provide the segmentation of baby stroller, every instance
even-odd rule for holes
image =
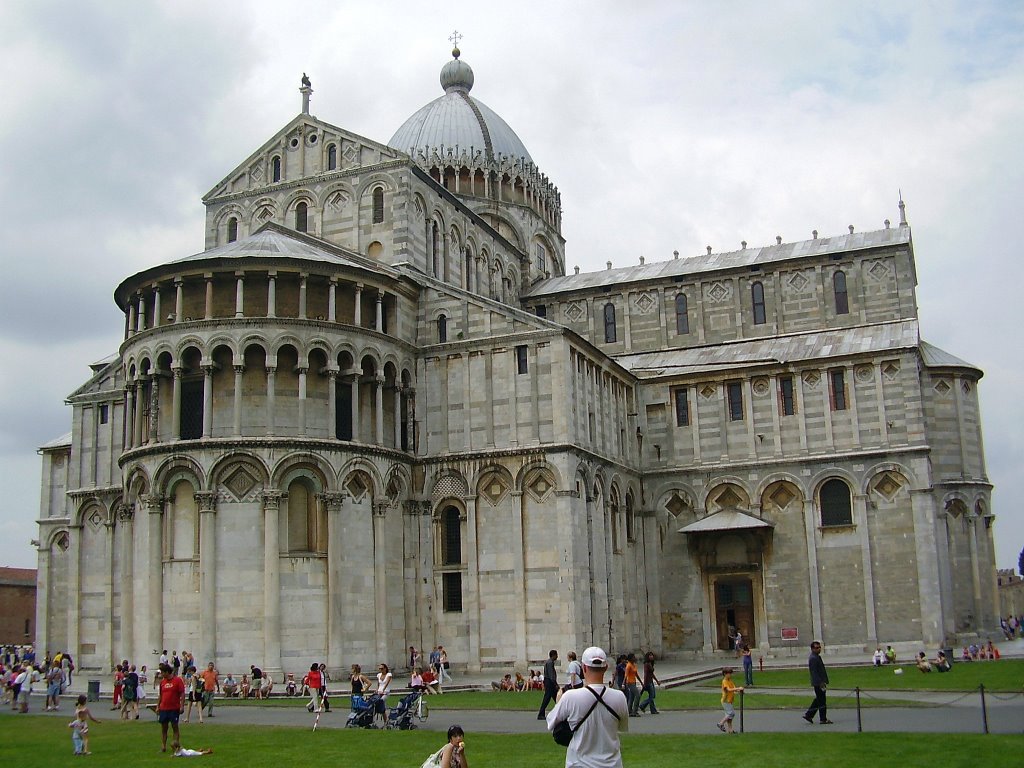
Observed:
[[[389,729],[410,730],[417,727],[413,720],[414,716],[422,721],[425,717],[425,712],[421,713],[420,708],[420,702],[423,695],[422,691],[414,691],[401,699],[397,706],[390,708],[385,728]]]
[[[386,716],[386,708],[381,696],[376,693],[366,697],[356,695],[352,695],[352,710],[346,721],[345,728],[366,728],[370,729],[377,728],[375,721],[376,715]]]

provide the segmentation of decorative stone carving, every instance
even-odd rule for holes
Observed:
[[[707,299],[712,303],[721,303],[732,299],[733,292],[731,283],[716,281],[706,288],[705,293]]]

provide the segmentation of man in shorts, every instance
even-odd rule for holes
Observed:
[[[737,687],[732,680],[733,669],[730,667],[723,667],[722,672],[723,678],[721,684],[721,702],[724,712],[724,716],[717,724],[718,730],[728,733],[734,733],[733,722],[735,716],[734,701],[735,693],[744,691],[744,687]]]
[[[173,667],[166,664],[160,664],[161,679],[158,688],[159,692],[157,713],[161,728],[162,752],[166,752],[168,729],[169,724],[173,729],[174,741],[180,743],[179,720],[180,715],[184,709],[185,695],[185,685],[181,678],[173,674]]]
[[[207,669],[202,672],[199,676],[203,683],[202,708],[208,709],[208,717],[213,717],[213,704],[215,692],[219,686],[219,682],[218,673],[213,662],[209,662]]]

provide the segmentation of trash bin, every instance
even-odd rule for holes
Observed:
[[[89,680],[87,688],[87,700],[91,702],[95,701],[99,701],[100,695],[100,680]]]

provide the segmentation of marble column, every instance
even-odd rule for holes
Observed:
[[[328,321],[332,323],[336,322],[337,312],[337,278],[330,278],[329,284],[328,307]]]
[[[300,319],[307,319],[307,293],[308,273],[300,273],[299,292],[299,300],[298,315]]]
[[[120,585],[119,589],[121,597],[120,612],[120,649],[130,658],[138,658],[146,652],[141,650],[142,639],[135,634],[134,586],[135,582],[134,569],[134,507],[121,504],[116,507],[116,517],[117,525],[120,530]]]
[[[375,416],[375,427],[374,442],[378,445],[383,445],[384,414],[383,405],[383,391],[385,380],[383,376],[377,376],[375,379],[375,402],[374,406]]]
[[[159,442],[159,385],[160,377],[158,373],[153,373],[150,378],[149,415],[149,427],[148,444],[154,444]]]
[[[137,333],[137,309],[134,300],[129,300],[128,317],[128,331],[127,336],[131,336]]]
[[[356,283],[355,287],[354,306],[353,324],[356,326],[361,326],[361,303],[363,284],[361,283]]]
[[[383,318],[383,293],[378,292],[376,299],[375,329],[379,332],[384,333]]]
[[[141,378],[136,380],[135,402],[134,404],[135,408],[133,422],[133,437],[132,444],[137,447],[143,444],[142,438],[143,432],[144,410],[144,389]]]
[[[394,416],[393,420],[394,446],[396,450],[401,450],[401,402],[403,390],[401,383],[396,383],[394,388],[393,409]]]
[[[205,298],[204,319],[211,319],[213,316],[213,273],[204,273],[205,283]]]
[[[244,271],[235,271],[236,281],[235,314],[236,319],[244,316]]]
[[[335,492],[322,493],[322,498],[327,514],[327,603],[327,663],[329,669],[342,668],[344,661],[344,644],[345,630],[343,622],[342,609],[345,601],[353,597],[345,591],[340,571],[340,565],[344,558],[344,544],[342,538],[342,527],[340,518],[343,504],[343,494]]]
[[[298,434],[302,436],[306,435],[306,408],[307,378],[308,368],[304,367],[297,368],[298,374]]]
[[[137,317],[137,331],[143,331],[147,329],[146,316],[146,304],[144,295],[140,294],[138,296],[138,305],[139,307]]]
[[[175,277],[174,281],[175,291],[175,323],[180,323],[183,319],[183,279],[179,277]]]
[[[278,491],[266,491],[262,494],[264,511],[264,568],[263,635],[264,653],[263,658],[266,668],[280,672],[281,666],[280,562],[279,547],[279,525],[280,505],[283,494]]]
[[[162,321],[161,314],[162,309],[161,306],[161,293],[159,285],[155,284],[153,288],[154,296],[153,302],[154,310],[153,327],[155,328],[160,326]]]
[[[136,393],[136,384],[132,383],[125,384],[126,397],[125,420],[124,441],[126,450],[135,446],[134,435],[135,401]]]
[[[337,439],[337,379],[339,374],[339,370],[328,369],[326,372],[328,379],[328,439]]]
[[[272,318],[276,316],[276,277],[277,273],[274,269],[268,272],[268,288],[267,311],[267,317]]]
[[[213,371],[214,369],[212,365],[203,365],[202,369],[204,373],[203,425],[203,438],[209,438],[212,436],[213,404],[212,383],[213,385]]]
[[[358,369],[353,369],[352,376],[351,405],[352,433],[352,441],[359,441],[360,437],[360,431],[359,416],[360,418],[359,405],[360,373]]]
[[[163,634],[163,524],[164,498],[156,495],[148,495],[141,498],[147,511],[148,543],[148,562],[146,567],[142,569],[141,578],[146,584],[146,606],[145,615],[149,623],[148,642],[149,649],[163,649]]]
[[[182,379],[184,374],[184,370],[181,366],[172,368],[173,377],[172,392],[172,440],[181,440],[181,430],[180,426],[181,418],[181,395]]]
[[[379,502],[373,505],[373,544],[374,566],[373,572],[374,596],[376,609],[374,613],[376,624],[375,638],[378,659],[388,658],[389,616],[387,596],[387,557],[386,522],[387,504]]]
[[[244,365],[234,365],[234,385],[233,408],[233,435],[238,436],[242,434],[241,424],[243,392],[243,381]]]
[[[194,495],[199,508],[199,566],[200,588],[200,652],[197,656],[201,664],[216,660],[216,624],[217,612],[216,589],[216,492],[199,492]]]
[[[267,392],[266,397],[266,435],[275,435],[275,427],[274,423],[275,415],[275,395],[276,367],[266,366],[267,383],[266,388]]]

